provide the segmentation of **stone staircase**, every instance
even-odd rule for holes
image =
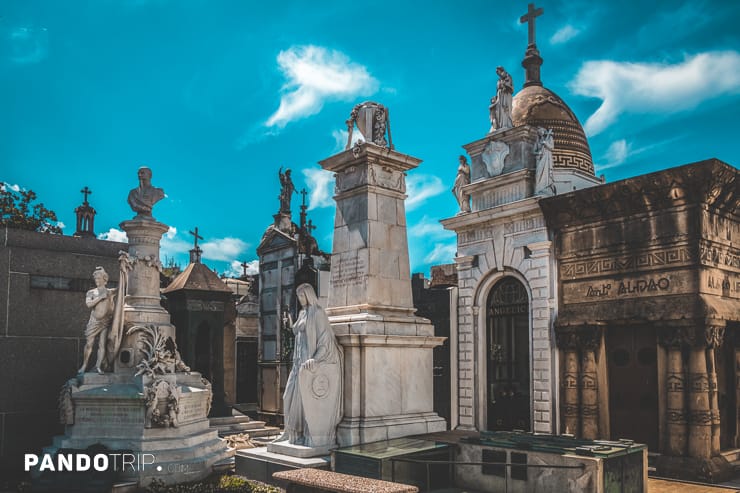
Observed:
[[[736,476],[740,475],[740,449],[733,449],[731,450],[727,450],[720,453],[733,467]]]
[[[272,426],[266,426],[264,421],[256,421],[234,409],[231,416],[209,418],[210,428],[216,428],[220,437],[242,433],[248,433],[251,439],[268,439],[271,437],[277,437],[280,433],[280,429]]]

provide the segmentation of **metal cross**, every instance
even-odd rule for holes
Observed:
[[[88,201],[87,196],[88,198],[88,195],[92,194],[92,192],[86,185],[80,192],[84,194],[84,203],[87,203]]]
[[[247,273],[248,263],[245,261],[244,261],[239,265],[242,267],[243,271],[243,276],[246,277],[247,275],[246,271]]]
[[[305,206],[306,206],[306,197],[308,194],[308,193],[304,187],[300,192],[300,193],[302,196],[302,205]]]
[[[198,227],[196,227],[194,233],[193,231],[189,231],[189,235],[190,234],[194,236],[194,248],[198,250],[198,242],[199,238],[200,240],[204,239],[203,237],[198,234]]]
[[[528,6],[528,12],[520,17],[520,23],[528,23],[528,45],[536,45],[535,36],[535,18],[543,14],[544,11],[543,8],[535,8],[535,3],[529,3]]]

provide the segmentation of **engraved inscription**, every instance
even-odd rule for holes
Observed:
[[[130,425],[143,424],[144,408],[143,406],[127,406],[105,407],[79,407],[76,411],[75,419],[77,424],[82,424],[86,423],[95,424]]]
[[[332,264],[332,273],[331,282],[333,287],[341,287],[353,285],[358,285],[366,282],[368,276],[366,263],[364,259],[354,257],[342,258],[341,257],[336,268]]]

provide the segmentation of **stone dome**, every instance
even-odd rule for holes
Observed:
[[[528,85],[515,95],[512,106],[512,118],[514,126],[525,124],[552,129],[554,138],[553,165],[557,168],[567,168],[576,169],[594,176],[594,168],[590,149],[583,128],[572,111],[562,99],[550,90],[540,85]]]

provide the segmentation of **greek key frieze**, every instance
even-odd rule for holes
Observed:
[[[680,247],[669,249],[641,253],[633,255],[565,263],[561,265],[561,278],[575,279],[622,272],[647,267],[686,264],[693,262],[693,255],[687,247]]]

